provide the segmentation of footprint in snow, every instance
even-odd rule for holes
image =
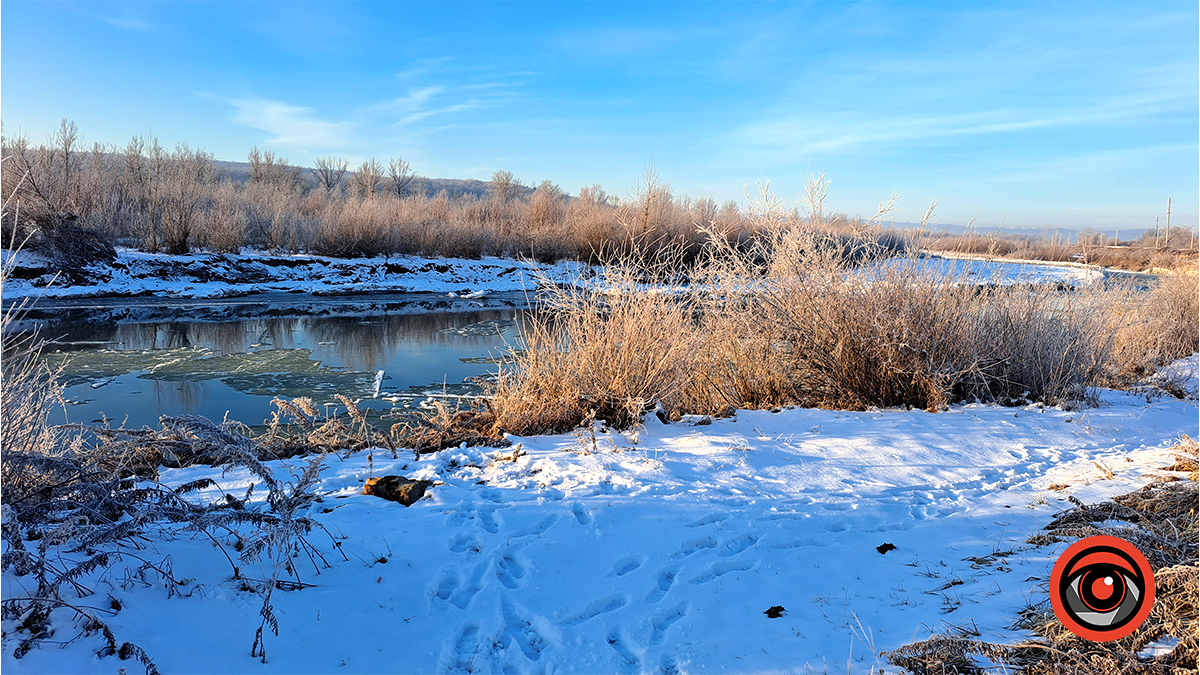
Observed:
[[[477,505],[473,502],[465,500],[447,515],[446,525],[450,527],[458,527],[462,525],[468,520],[475,520],[478,526],[493,535],[497,532],[502,522],[495,510],[505,507],[495,504]]]
[[[574,516],[579,524],[585,526],[593,524],[593,517],[590,512],[586,509],[582,503],[577,502],[573,505],[572,509]]]
[[[449,539],[448,544],[449,550],[456,553],[465,553],[467,552],[478,553],[482,551],[484,547],[482,540],[476,534],[468,532],[463,532],[455,535]]]
[[[710,582],[715,580],[722,576],[731,572],[746,571],[752,568],[756,565],[756,561],[729,561],[712,563],[704,572],[690,581],[690,583],[696,585]]]
[[[536,661],[540,659],[542,653],[552,644],[536,627],[536,622],[531,620],[526,612],[506,596],[501,598],[501,605],[502,615],[505,623],[504,634],[517,643],[520,649],[529,660]]]
[[[513,550],[505,548],[497,553],[495,561],[495,574],[498,580],[509,589],[515,589],[519,587],[529,568],[528,564],[521,560]]]
[[[444,646],[438,669],[439,673],[476,673],[476,667],[479,656],[479,644],[478,635],[481,625],[477,622],[472,621],[464,624],[458,629],[453,637]]]
[[[660,675],[682,675],[683,672],[680,668],[675,657],[670,654],[664,654],[660,662]]]
[[[731,516],[727,513],[721,512],[717,512],[708,515],[686,526],[690,528],[702,527],[703,526],[722,522],[726,520]]]
[[[682,543],[677,551],[672,556],[673,559],[679,560],[690,556],[702,550],[714,548],[719,544],[714,536],[707,536],[686,541]]]
[[[593,601],[581,611],[561,621],[562,625],[570,627],[579,625],[599,615],[617,610],[628,604],[628,596],[624,594],[615,594]]]
[[[484,583],[484,577],[490,565],[490,561],[485,559],[476,565],[466,583],[466,585],[461,588],[449,598],[450,603],[461,609],[466,609],[478,592],[482,590]]]
[[[646,560],[646,556],[642,555],[633,555],[621,559],[615,562],[608,576],[611,577],[619,577],[634,571],[642,566]]]
[[[640,656],[635,652],[619,627],[611,627],[606,634],[607,641],[617,654],[616,661],[621,671],[628,674],[640,672],[642,661]]]
[[[477,521],[483,529],[492,534],[498,533],[499,525],[503,523],[498,514],[495,513],[496,506],[486,506],[476,509],[476,515]]]
[[[650,645],[657,645],[662,642],[668,629],[675,623],[686,615],[690,608],[690,603],[685,600],[672,609],[668,610],[652,619],[652,630],[649,642]]]
[[[725,541],[719,548],[719,555],[726,557],[736,556],[756,544],[761,539],[761,535],[748,533]]]
[[[534,525],[529,527],[519,529],[509,534],[509,538],[516,538],[530,536],[539,536],[543,534],[558,521],[558,515],[549,515]]]
[[[669,566],[659,570],[655,576],[655,585],[647,597],[647,601],[651,603],[656,603],[662,600],[673,585],[676,578],[680,570],[679,566]]]
[[[457,569],[452,566],[447,566],[440,571],[431,584],[429,588],[429,594],[431,598],[435,598],[442,601],[448,601],[458,587],[460,583],[459,575]]]

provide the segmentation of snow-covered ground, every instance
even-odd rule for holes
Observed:
[[[84,270],[89,283],[71,285],[53,274],[45,261],[29,252],[18,252],[12,275],[4,282],[4,299],[155,295],[179,298],[219,298],[266,292],[299,292],[317,295],[344,295],[362,293],[400,293],[421,292],[452,293],[465,296],[533,289],[540,275],[552,282],[576,278],[587,265],[565,261],[553,264],[485,257],[479,260],[406,257],[342,259],[307,255],[274,255],[262,253],[166,255],[120,249],[117,260],[108,265],[94,265]],[[6,266],[10,252],[0,252]]]
[[[440,293],[475,298],[490,293],[532,290],[541,282],[560,284],[579,283],[595,274],[585,263],[566,261],[551,264],[495,258],[477,260],[406,257],[344,259],[305,255],[277,255],[265,253],[167,255],[121,250],[112,265],[94,265],[84,270],[86,282],[71,284],[39,256],[26,252],[17,253],[12,270],[3,287],[3,299],[161,296],[173,298],[214,299],[275,292],[304,293],[318,296],[375,293]],[[1001,284],[1049,282],[1077,286],[1101,279],[1104,274],[1092,268],[931,257],[920,260],[921,271],[934,278],[949,277],[966,283]],[[861,268],[859,274],[871,274],[876,267],[894,265],[897,261],[885,261]],[[11,252],[0,251],[0,263],[7,266]]]
[[[205,537],[185,532],[147,542],[148,553],[172,558],[175,576],[189,579],[184,598],[169,598],[162,587],[125,584],[116,572],[92,585],[119,600],[123,609],[108,621],[118,638],[144,647],[164,673],[682,673],[866,672],[887,664],[877,653],[938,632],[966,632],[1001,641],[1023,637],[1008,627],[1021,607],[1046,599],[1046,582],[1059,547],[1031,548],[1024,542],[1074,495],[1087,503],[1132,490],[1170,462],[1168,449],[1181,434],[1198,435],[1197,401],[1105,391],[1098,407],[1079,409],[958,405],[943,413],[896,410],[845,412],[804,409],[738,412],[733,419],[662,423],[652,414],[634,431],[517,438],[515,449],[459,448],[420,459],[374,454],[374,475],[394,473],[442,482],[411,508],[360,494],[369,469],[366,453],[328,463],[321,488],[327,493],[312,512],[352,555],[318,574],[305,559],[299,573],[312,588],[274,594],[281,634],[267,637],[268,664],[249,656],[261,599],[239,589],[221,552]],[[45,644],[16,661],[8,640],[0,665],[10,673],[139,673],[140,665],[93,655],[102,641],[90,636],[64,646]],[[225,492],[242,493],[251,477],[195,467],[163,472],[172,486],[210,475]],[[74,636],[68,611],[59,612],[57,640]],[[30,580],[5,574],[6,589],[27,588]],[[786,610],[778,619],[763,613],[774,605]],[[1055,483],[1070,485],[1064,494],[1047,488]]]

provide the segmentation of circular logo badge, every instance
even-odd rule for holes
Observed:
[[[1050,598],[1055,614],[1068,630],[1085,639],[1100,642],[1115,641],[1130,634],[1142,624],[1151,611],[1155,593],[1153,573],[1147,560],[1138,549],[1125,540],[1110,536],[1093,536],[1078,541],[1063,552],[1054,566],[1049,585]]]

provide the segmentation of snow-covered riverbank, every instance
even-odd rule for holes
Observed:
[[[312,514],[339,538],[350,559],[316,573],[307,559],[298,560],[303,581],[314,587],[274,594],[281,633],[267,636],[268,664],[249,656],[260,599],[229,578],[229,565],[210,539],[187,532],[147,535],[154,556],[171,556],[175,577],[188,579],[183,596],[169,599],[163,587],[124,582],[118,573],[87,581],[105,604],[109,593],[123,609],[107,620],[119,638],[144,647],[164,673],[323,673],[327,672],[500,673],[864,672],[887,664],[877,653],[935,633],[978,632],[988,641],[1020,639],[1009,627],[1019,608],[1046,600],[1046,584],[1055,556],[1066,546],[1035,548],[1024,543],[1074,497],[1090,503],[1144,484],[1171,462],[1167,449],[1183,434],[1198,435],[1197,401],[1103,391],[1099,407],[1080,409],[957,405],[939,414],[891,409],[856,412],[797,409],[740,412],[732,419],[689,418],[668,425],[649,414],[643,427],[624,433],[606,430],[512,440],[520,449],[464,448],[422,457],[375,453],[373,475],[398,474],[440,482],[411,508],[360,494],[370,470],[366,453],[329,461]],[[2,668],[13,673],[106,673],[139,665],[93,654],[103,641],[95,635],[64,645],[47,643],[16,661],[6,641]],[[210,476],[221,486],[207,497],[244,493],[252,476],[195,466],[162,473],[171,486]],[[68,609],[55,614],[56,641],[77,634]],[[4,577],[5,589],[32,589],[10,571]],[[778,619],[763,613],[774,605],[785,609]],[[1181,366],[1195,372],[1196,356]]]
[[[2,291],[4,299],[40,298],[136,297],[149,296],[189,299],[216,299],[275,292],[302,293],[319,296],[389,293],[437,293],[471,298],[491,293],[534,290],[540,279],[556,284],[578,283],[596,272],[583,262],[561,261],[553,264],[500,258],[469,259],[404,257],[346,259],[304,255],[280,255],[264,253],[167,255],[121,250],[113,264],[96,264],[80,271],[81,278],[72,284],[41,257],[27,252],[18,253]],[[1050,283],[1073,286],[1101,280],[1105,274],[1094,268],[1036,263],[957,259],[933,256],[918,263],[923,271],[934,277],[947,277],[978,284]],[[11,254],[4,251],[0,259],[7,266]],[[876,267],[870,264],[862,269],[868,274]]]
[[[344,259],[305,255],[276,255],[263,253],[166,255],[121,250],[113,264],[96,264],[83,270],[84,283],[70,284],[39,256],[25,252],[19,253],[3,289],[3,299],[36,298],[161,296],[179,298],[220,298],[270,292],[290,292],[317,295],[345,295],[367,293],[435,293],[465,295],[530,290],[536,287],[536,279],[540,274],[553,283],[574,278],[588,267],[582,263],[563,261],[553,264],[485,257],[479,260],[406,257]],[[9,252],[4,252],[4,265],[8,265]]]

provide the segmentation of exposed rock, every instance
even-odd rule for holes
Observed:
[[[389,475],[369,479],[364,483],[363,494],[376,496],[386,500],[398,502],[406,506],[410,506],[423,497],[427,488],[432,484],[427,481],[415,480],[395,475]]]

